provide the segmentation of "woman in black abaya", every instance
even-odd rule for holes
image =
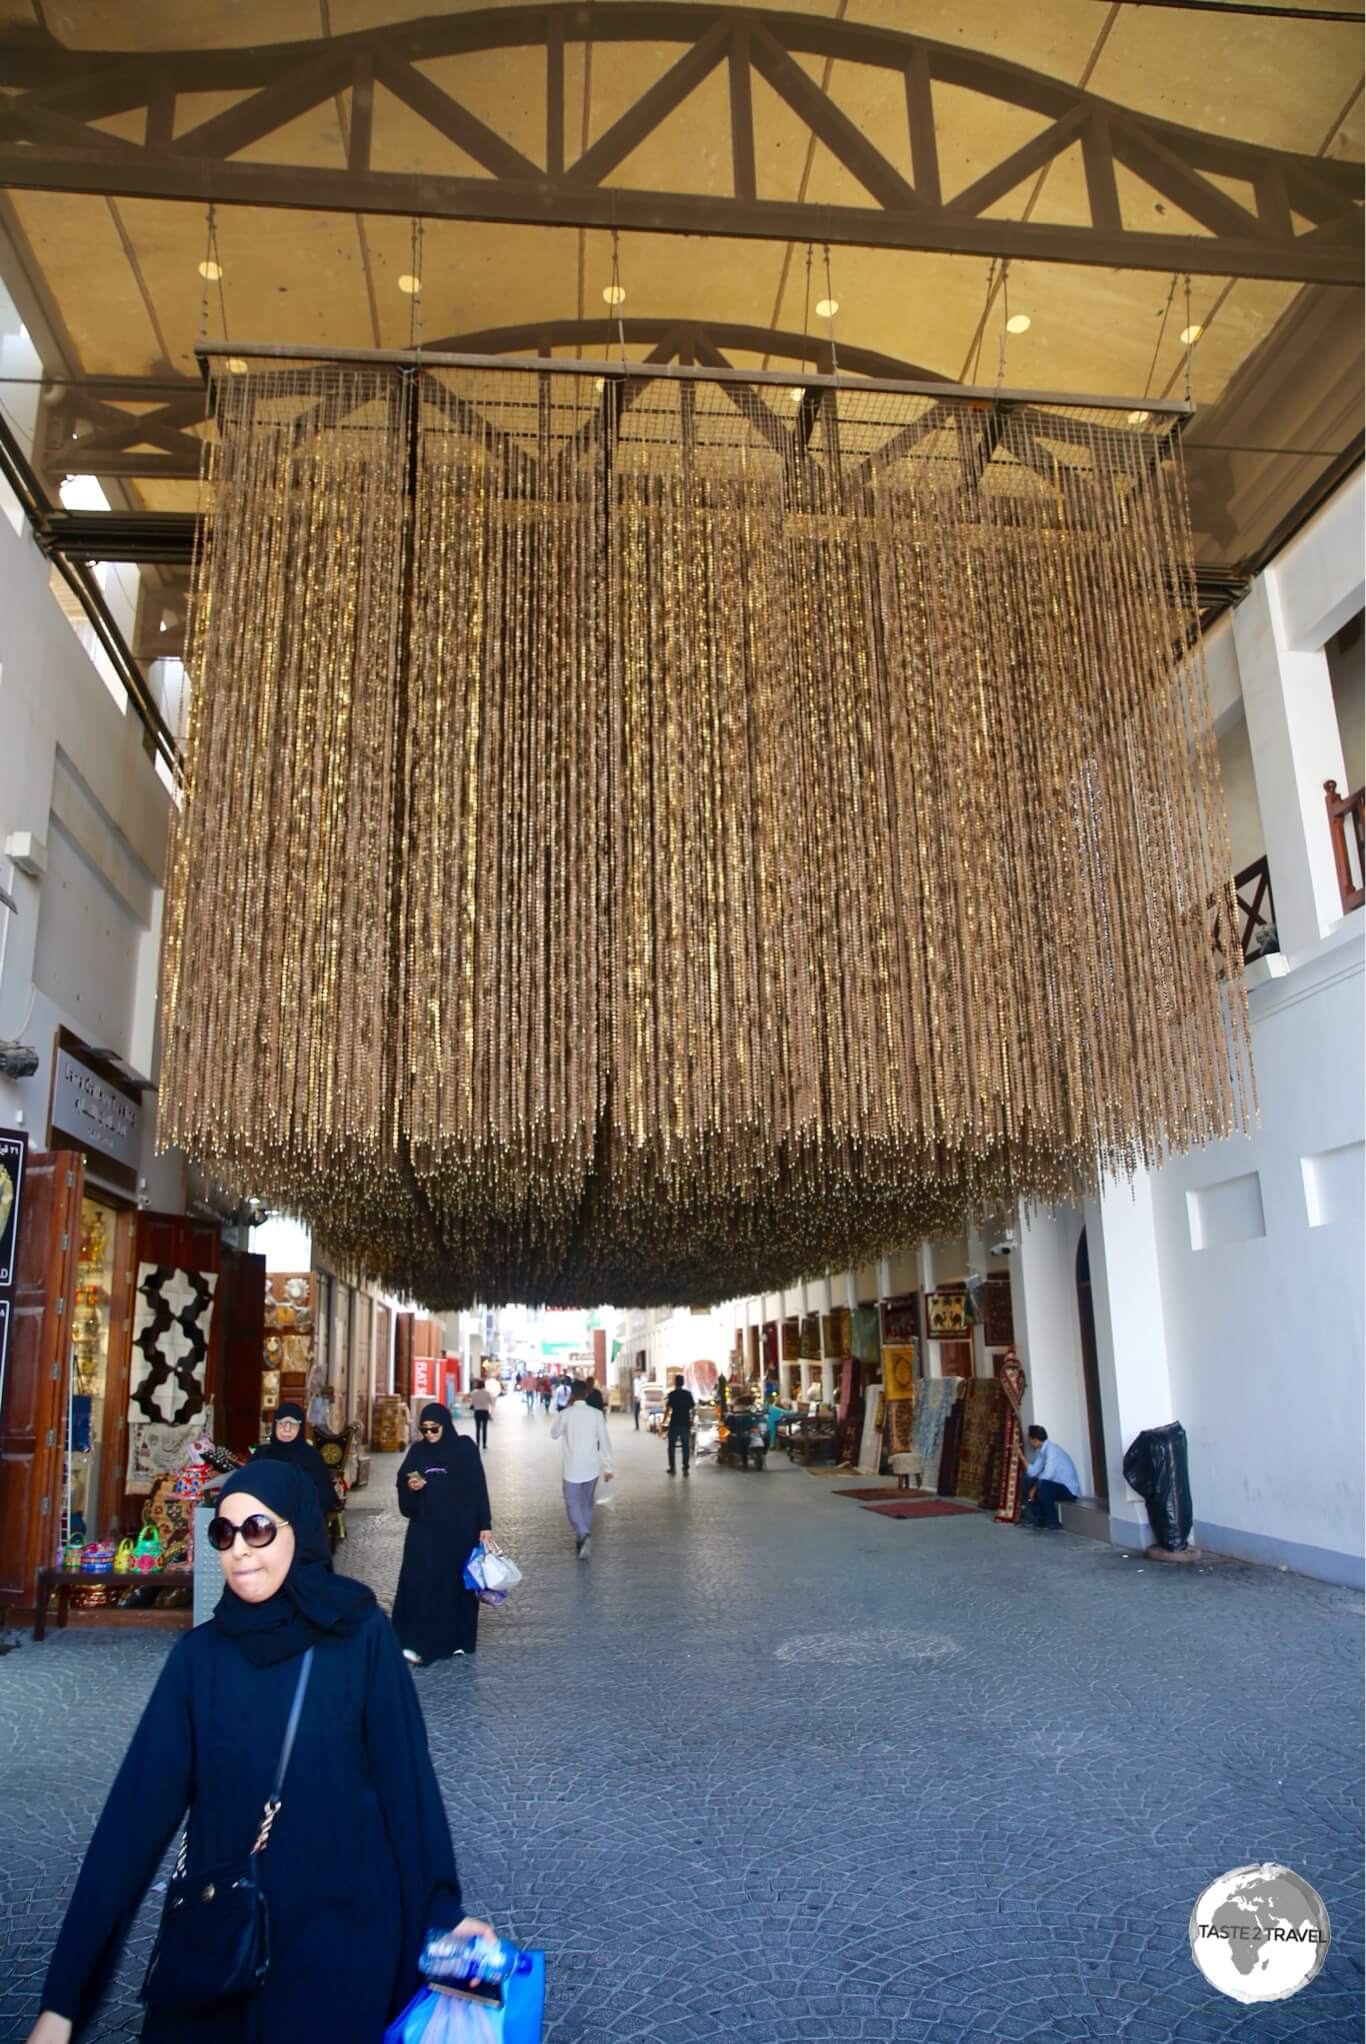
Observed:
[[[285,1463],[300,1470],[314,1486],[325,1523],[328,1515],[339,1508],[331,1474],[320,1452],[307,1441],[304,1431],[305,1415],[301,1406],[286,1401],[275,1411],[270,1438],[254,1451],[253,1461],[271,1460]]]
[[[430,1403],[420,1414],[418,1439],[402,1463],[397,1480],[399,1509],[408,1522],[403,1561],[393,1608],[393,1625],[406,1658],[417,1665],[476,1650],[479,1603],[475,1593],[464,1588],[463,1569],[472,1548],[491,1536],[491,1513],[482,1462],[474,1441],[456,1434],[447,1407]]]
[[[277,1817],[256,1867],[269,1905],[271,1965],[259,1992],[195,2012],[148,2010],[143,2044],[374,2044],[419,1985],[418,1960],[429,1929],[486,1929],[464,1918],[448,1826],[413,1685],[390,1626],[367,1586],[332,1573],[314,1488],[298,1469],[260,1459],[232,1477],[218,1496],[214,1536],[226,1582],[212,1621],[182,1635],[168,1656],[90,1842],[52,1959],[31,2044],[68,2044],[89,2031],[137,1908],[187,1810],[189,1875],[246,1858],[270,1792],[305,1650],[316,1650]]]

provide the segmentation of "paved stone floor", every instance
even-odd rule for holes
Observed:
[[[888,1522],[780,1461],[759,1476],[703,1466],[669,1483],[660,1444],[615,1420],[620,1503],[599,1516],[591,1563],[575,1564],[545,1420],[504,1401],[488,1458],[497,1533],[527,1572],[514,1601],[483,1618],[479,1656],[417,1676],[471,1907],[549,1955],[552,2044],[958,2043],[975,2039],[1282,2040],[1361,2040],[1361,1597],[1296,1577],[1233,1565],[1169,1572],[1072,1536],[1035,1536],[974,1517]],[[0,2039],[23,2037],[74,1863],[168,1642],[168,1635],[74,1629],[0,1658]],[[1188,1956],[1187,1923],[1196,1893],[1216,1874],[1267,1857],[1301,1870],[1325,1896],[1335,1937],[1320,1977],[1292,2002],[1246,2010],[1207,1989]],[[345,1565],[391,1592],[402,1548],[389,1463],[356,1500]],[[136,2034],[134,1991],[151,1918],[145,1910],[98,2041]]]

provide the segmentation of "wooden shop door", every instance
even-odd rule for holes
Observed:
[[[217,1303],[222,1316],[215,1437],[235,1454],[246,1457],[261,1439],[262,1370],[264,1361],[266,1257],[222,1246]]]
[[[218,1223],[144,1210],[138,1214],[136,1264],[208,1273],[222,1272],[222,1237]],[[216,1290],[205,1365],[205,1405],[211,1412],[217,1391],[222,1319],[218,1311]]]
[[[79,1251],[84,1161],[78,1152],[30,1152],[25,1169],[3,1405],[0,1411],[0,1603],[23,1609],[33,1608],[38,1570],[56,1561],[70,1360],[70,1325]]]

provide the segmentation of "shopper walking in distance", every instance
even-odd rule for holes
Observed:
[[[197,1877],[245,1866],[274,1786],[296,1698],[302,1699],[274,1824],[253,1863],[269,1910],[270,1967],[256,1993],[191,2009],[158,2006],[154,1968],[143,2044],[374,2044],[419,1985],[418,1960],[429,1927],[476,1935],[489,1927],[464,1917],[451,1840],[418,1702],[390,1625],[367,1586],[332,1573],[316,1490],[305,1473],[284,1463],[257,1460],[224,1484],[208,1531],[226,1581],[212,1621],[181,1635],[167,1657],[90,1841],[49,1968],[30,2044],[65,2044],[90,2032],[133,1917],[187,1812],[186,1865],[191,1896],[204,1899]]]
[[[641,1413],[644,1400],[645,1373],[643,1368],[637,1368],[632,1380],[632,1406],[635,1430],[640,1430]]]
[[[489,1426],[494,1404],[494,1400],[486,1379],[481,1379],[470,1395],[469,1403],[474,1416],[477,1446],[481,1449],[487,1446]]]
[[[604,1416],[588,1403],[588,1384],[578,1380],[573,1386],[567,1406],[557,1414],[551,1429],[551,1438],[562,1440],[562,1478],[566,1512],[575,1537],[578,1559],[587,1559],[591,1549],[591,1530],[594,1501],[598,1480],[613,1481],[613,1467]]]
[[[683,1375],[676,1374],[674,1385],[665,1402],[665,1413],[667,1429],[668,1473],[672,1477],[676,1472],[675,1461],[677,1448],[681,1443],[684,1478],[690,1474],[690,1461],[695,1400],[686,1388]]]
[[[491,1538],[491,1512],[482,1461],[474,1441],[455,1432],[447,1407],[434,1403],[422,1408],[418,1440],[402,1463],[397,1480],[398,1508],[409,1524],[393,1610],[393,1624],[406,1659],[416,1666],[477,1650],[478,1596],[464,1586],[463,1567],[474,1546]]]

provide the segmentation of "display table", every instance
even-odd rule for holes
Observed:
[[[149,1586],[159,1589],[192,1589],[193,1572],[186,1568],[168,1568],[149,1573],[99,1574],[52,1567],[38,1572],[33,1639],[40,1643],[45,1637],[49,1601],[55,1590],[58,1606],[58,1628],[66,1628],[71,1594],[74,1589],[107,1586],[131,1589]],[[174,1622],[183,1619],[187,1626],[191,1619],[191,1611],[149,1613],[145,1606],[127,1612],[120,1605],[110,1604],[99,1608],[111,1623],[123,1618],[143,1620],[149,1615]]]
[[[785,1433],[785,1445],[790,1460],[805,1462],[834,1462],[837,1457],[837,1431],[834,1419],[828,1416],[803,1415],[783,1422],[779,1430]]]

